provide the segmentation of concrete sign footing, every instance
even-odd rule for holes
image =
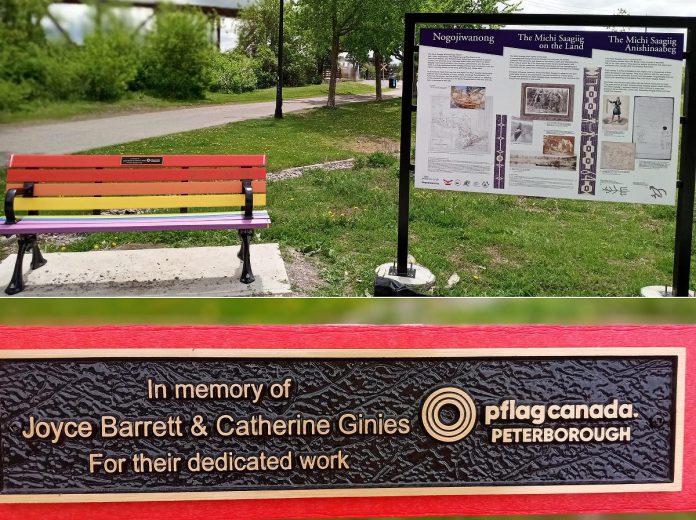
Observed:
[[[414,271],[416,277],[405,276],[401,276],[390,274],[390,270],[394,265],[393,261],[381,265],[376,268],[375,272],[377,276],[391,279],[396,281],[411,289],[420,292],[425,292],[434,286],[436,280],[435,276],[430,270],[423,266],[418,264],[408,264]]]

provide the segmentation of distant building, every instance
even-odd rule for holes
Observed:
[[[338,72],[338,81],[357,81],[361,79],[360,72],[360,65],[349,60],[346,54],[339,55]],[[329,81],[331,72],[330,67],[325,67],[323,76],[325,81]]]

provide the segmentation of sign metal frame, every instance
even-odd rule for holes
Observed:
[[[408,265],[410,189],[411,173],[416,170],[411,161],[413,122],[413,114],[418,110],[414,102],[415,56],[419,50],[416,41],[416,25],[476,25],[480,24],[499,26],[580,26],[611,27],[619,23],[623,27],[686,29],[685,74],[683,98],[683,115],[681,119],[680,159],[678,169],[675,241],[673,268],[673,296],[685,297],[689,294],[694,218],[694,201],[696,189],[696,149],[688,144],[696,142],[696,17],[578,15],[486,13],[405,13],[403,77],[399,180],[399,201],[396,267],[391,274],[408,277],[414,274]],[[693,109],[694,117],[688,117]]]

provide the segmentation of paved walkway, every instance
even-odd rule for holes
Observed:
[[[234,122],[264,117],[273,115],[275,110],[275,101],[257,103],[216,105],[177,109],[73,121],[34,125],[12,125],[0,126],[0,165],[6,164],[10,153],[67,154],[154,137],[222,125]],[[285,100],[283,112],[288,113],[323,106],[326,102],[326,96],[293,100]],[[373,94],[360,95],[337,96],[337,104],[369,101],[375,98]],[[397,97],[401,95],[400,89],[394,90],[385,89],[384,97]]]

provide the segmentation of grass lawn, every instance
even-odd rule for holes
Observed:
[[[106,115],[110,114],[145,111],[209,104],[248,103],[275,100],[276,88],[268,88],[240,94],[207,93],[205,99],[182,101],[160,99],[141,93],[133,93],[121,100],[114,102],[78,101],[35,101],[21,106],[18,110],[8,111],[0,111],[0,124],[69,119],[84,116]],[[284,99],[294,99],[328,95],[328,86],[324,84],[284,88]],[[374,93],[374,86],[353,82],[338,83],[337,93],[341,95]]]
[[[671,282],[675,212],[673,207],[602,203],[420,190],[411,192],[411,253],[437,275],[436,296],[636,296],[642,286]],[[399,100],[346,105],[334,110],[322,109],[289,115],[281,121],[261,119],[92,151],[96,153],[267,153],[271,170],[347,157],[362,157],[359,169],[335,172],[315,171],[296,179],[269,183],[269,208],[274,224],[257,238],[265,242],[279,242],[284,250],[294,248],[318,263],[325,285],[312,294],[358,296],[371,292],[374,267],[395,257],[396,244],[397,184],[397,160],[369,153],[394,145],[399,133]],[[133,242],[176,246],[217,245],[237,242],[234,232],[194,232],[190,233],[96,234],[69,245],[68,250],[81,251]],[[451,288],[446,288],[447,281],[455,272],[462,280]]]

